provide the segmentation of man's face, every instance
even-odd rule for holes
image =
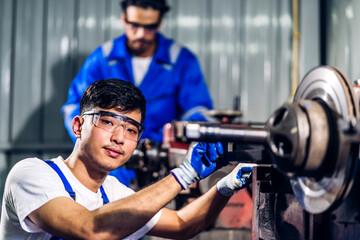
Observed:
[[[130,6],[126,8],[126,13],[122,15],[122,21],[124,25],[126,35],[128,39],[127,45],[134,55],[141,56],[148,56],[150,51],[150,56],[151,56],[156,46],[155,37],[156,33],[159,29],[161,20],[160,17],[160,11],[150,8],[146,8],[146,9],[134,6]]]
[[[84,122],[82,127],[80,145],[81,152],[80,156],[84,161],[88,162],[88,165],[101,171],[108,172],[113,170],[125,164],[131,156],[137,145],[137,141],[126,139],[124,133],[124,128],[120,127],[114,132],[110,132],[94,125],[93,121],[94,115],[83,115]],[[121,114],[138,122],[141,120],[141,114],[138,110],[128,113],[122,113],[114,109],[102,109],[98,108],[94,110],[101,110]],[[104,119],[105,123],[108,124],[108,119]]]

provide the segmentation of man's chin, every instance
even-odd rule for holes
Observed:
[[[108,162],[103,162],[102,165],[102,169],[106,172],[110,172],[117,169],[118,168],[124,165],[126,163],[122,160],[111,159],[110,158]]]
[[[120,161],[122,162],[117,162],[116,165],[113,165],[108,168],[112,170],[109,171],[111,171],[115,170],[125,165],[126,161]]]
[[[137,48],[133,48],[132,50],[133,54],[138,55],[144,54],[147,50],[147,48],[141,47],[142,48],[139,47]]]

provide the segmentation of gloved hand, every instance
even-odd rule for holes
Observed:
[[[218,181],[216,185],[218,190],[222,195],[227,196],[231,196],[237,191],[246,187],[249,183],[250,178],[252,171],[252,167],[248,165],[240,163],[239,163],[236,168],[231,171],[228,175],[224,177],[219,181]]]
[[[228,164],[227,163],[218,159],[218,154],[219,156],[223,155],[223,147],[221,143],[212,143],[194,142],[190,144],[190,145],[184,160],[182,164],[177,168],[170,171],[175,177],[184,190],[191,184],[199,180],[208,176],[216,170]]]

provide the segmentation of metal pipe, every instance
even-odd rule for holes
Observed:
[[[266,144],[267,139],[268,135],[268,131],[263,128],[256,128],[246,127],[242,125],[239,126],[235,125],[214,125],[203,123],[184,123],[183,125],[179,124],[177,126],[177,137],[181,138],[182,140],[193,141],[216,142],[219,141],[254,143]]]

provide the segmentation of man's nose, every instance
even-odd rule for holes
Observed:
[[[136,36],[139,38],[141,38],[145,36],[146,30],[144,27],[139,27],[136,32]]]
[[[112,141],[116,142],[118,144],[123,143],[125,139],[125,127],[123,126],[119,126],[112,134]]]

